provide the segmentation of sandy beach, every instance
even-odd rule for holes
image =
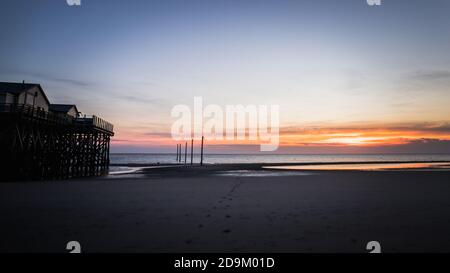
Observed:
[[[80,241],[84,253],[106,252],[282,252],[366,252],[365,248],[368,241],[380,241],[384,252],[450,252],[450,172],[438,170],[394,171],[346,171],[281,172],[261,173],[257,172],[233,173],[228,165],[225,173],[221,173],[223,167],[213,165],[203,172],[197,170],[201,167],[183,168],[149,169],[137,174],[92,179],[46,182],[0,183],[0,214],[2,218],[0,252],[66,252],[65,248],[68,241]]]

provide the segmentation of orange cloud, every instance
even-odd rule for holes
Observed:
[[[326,128],[285,128],[282,132],[282,145],[310,145],[315,144],[361,146],[399,145],[406,144],[414,140],[421,139],[427,139],[450,140],[450,127],[448,123],[428,124],[424,122],[419,124],[384,125],[360,126],[362,125],[353,126]]]

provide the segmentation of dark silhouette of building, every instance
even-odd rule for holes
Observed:
[[[90,117],[82,116],[75,105],[51,104],[42,88],[39,84],[11,83],[0,82],[0,179],[5,180],[27,180],[64,179],[76,177],[95,176],[107,174],[109,165],[110,138],[114,135],[113,125],[95,116]]]
[[[49,111],[53,113],[64,115],[69,115],[75,118],[80,117],[80,113],[77,108],[76,105],[72,105],[56,104],[51,104],[49,108]]]

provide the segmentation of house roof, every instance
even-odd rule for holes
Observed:
[[[57,104],[51,104],[49,108],[50,111],[54,112],[65,113],[69,112],[72,108],[76,108],[75,109],[77,113],[79,112],[76,106],[77,105],[73,105]]]
[[[4,82],[0,82],[0,94],[8,93],[16,95],[20,94],[36,87],[40,89],[42,93],[48,104],[50,104],[50,103],[44,91],[40,85],[39,84],[29,83],[20,83]]]

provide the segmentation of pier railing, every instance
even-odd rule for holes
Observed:
[[[86,126],[91,126],[94,128],[102,130],[108,132],[113,132],[114,128],[114,126],[110,123],[94,115],[95,116],[89,117],[77,118],[75,119],[75,123]]]
[[[58,124],[72,124],[74,118],[69,115],[64,115],[52,113],[40,108],[34,107],[30,105],[18,104],[0,104],[0,113],[14,113],[26,118],[31,118],[41,120]]]
[[[26,118],[30,118],[44,121],[58,124],[69,125],[73,124],[100,130],[105,131],[109,133],[113,133],[114,127],[112,124],[96,116],[89,117],[75,118],[69,115],[65,114],[58,114],[43,110],[43,109],[34,107],[30,105],[18,104],[0,104],[0,113],[14,113]]]

